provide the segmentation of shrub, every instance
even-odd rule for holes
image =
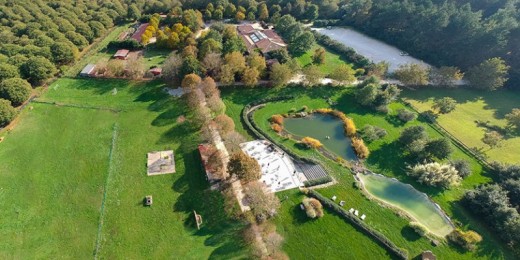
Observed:
[[[449,188],[451,186],[456,186],[460,184],[461,178],[458,174],[457,170],[452,166],[448,164],[442,164],[435,162],[432,163],[418,164],[414,166],[408,167],[407,175],[409,176],[416,177],[420,183],[432,186],[437,186],[445,188]]]
[[[420,115],[426,122],[433,123],[436,121],[437,116],[433,111],[429,110],[427,111],[423,111],[425,112],[420,113]]]
[[[309,137],[305,137],[303,138],[302,138],[301,142],[307,146],[308,148],[317,149],[322,147],[323,146],[321,142],[319,140]]]
[[[428,231],[426,227],[421,224],[417,222],[411,221],[408,226],[413,229],[414,229],[414,231],[422,237],[427,235],[428,233]]]
[[[228,165],[228,170],[230,174],[234,174],[238,177],[245,182],[249,182],[258,180],[261,176],[261,170],[260,166],[257,161],[241,151],[231,155]]]
[[[5,80],[0,83],[0,97],[11,101],[13,106],[19,106],[29,98],[32,90],[31,85],[27,81],[20,78],[11,78]]]
[[[141,44],[133,39],[126,39],[128,40],[118,41],[110,41],[107,47],[109,49],[127,49],[132,51],[135,50],[140,49],[144,46]]]
[[[459,229],[455,229],[448,235],[448,239],[452,242],[459,245],[463,248],[469,251],[474,251],[476,247],[476,244],[482,241],[482,237],[476,232],[471,230],[467,231],[464,231]]]
[[[301,111],[305,112],[306,111],[308,110],[308,107],[304,105],[303,107],[302,105]]]
[[[414,120],[416,118],[416,114],[410,111],[404,109],[400,109],[399,111],[398,109],[398,113],[397,115],[400,120],[404,122],[408,122]]]
[[[271,125],[271,129],[278,133],[282,133],[281,132],[283,129],[281,125],[274,123],[272,124]]]
[[[463,160],[456,160],[451,162],[451,165],[458,171],[458,175],[463,179],[467,177],[472,174],[470,165],[467,161]]]
[[[328,176],[318,178],[316,179],[308,180],[304,182],[304,186],[307,187],[315,186],[327,183],[333,181],[332,177]],[[341,158],[340,156],[339,158]]]
[[[361,131],[362,133],[363,139],[369,142],[371,142],[382,138],[387,135],[387,131],[385,129],[375,126],[369,125],[365,125]]]
[[[16,114],[16,110],[11,106],[11,102],[9,100],[1,99],[0,97],[0,127],[8,124],[13,120]]]
[[[317,199],[313,198],[304,198],[302,202],[305,208],[306,213],[309,218],[319,218],[323,216],[324,215],[323,208],[322,204]]]
[[[344,127],[345,131],[347,136],[352,137],[356,135],[356,127],[353,120],[349,118],[345,118],[343,119]]]
[[[350,140],[352,140],[352,145],[355,152],[360,159],[366,159],[369,155],[370,154],[369,150],[364,143],[362,139],[355,137],[354,137]]]
[[[278,124],[278,125],[282,125],[283,123],[284,117],[278,114],[276,115],[271,116],[271,120],[270,118],[271,123]]]

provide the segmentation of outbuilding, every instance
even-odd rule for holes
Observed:
[[[154,68],[153,68],[148,71],[154,76],[158,76],[161,75],[162,71],[162,68],[158,67]]]
[[[80,73],[80,76],[85,77],[91,77],[95,76],[96,72],[96,65],[94,64],[87,64]]]
[[[121,49],[119,50],[115,53],[113,57],[116,59],[125,60],[127,59],[129,52],[129,50],[125,49]]]

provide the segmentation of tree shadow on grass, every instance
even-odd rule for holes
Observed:
[[[406,226],[401,229],[401,234],[406,240],[411,242],[419,240],[421,237],[414,229],[408,226]]]

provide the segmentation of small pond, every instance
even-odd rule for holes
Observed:
[[[426,227],[432,233],[438,236],[443,237],[450,233],[453,229],[451,223],[445,215],[425,194],[418,191],[409,184],[404,184],[394,179],[388,178],[381,175],[369,174],[358,174],[357,176],[360,178],[367,192],[377,199],[400,209],[406,212],[414,219]]]
[[[347,160],[353,160],[357,159],[352,147],[350,138],[346,136],[344,131],[343,122],[334,116],[318,114],[313,114],[303,118],[284,118],[284,126],[285,130],[295,135],[302,137],[308,136],[317,139],[329,150]]]

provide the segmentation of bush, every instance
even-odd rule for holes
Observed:
[[[280,115],[276,114],[278,115],[275,115],[271,116],[270,122],[275,124],[282,125],[284,120],[284,117]]]
[[[467,161],[463,160],[456,160],[451,162],[451,165],[458,171],[458,175],[463,179],[467,177],[472,174],[470,165]]]
[[[4,80],[0,84],[0,98],[10,100],[13,106],[19,106],[29,98],[32,90],[31,85],[27,81],[20,78],[12,78]]]
[[[317,199],[313,198],[304,198],[302,204],[304,205],[306,213],[309,218],[319,218],[323,216],[324,215],[323,208],[322,204]]]
[[[357,131],[356,128],[355,124],[353,120],[349,118],[345,118],[343,119],[344,127],[345,131],[347,136],[352,137],[354,137],[355,136]]]
[[[316,179],[308,180],[304,182],[304,186],[307,187],[315,186],[327,183],[333,181],[332,177],[328,176],[324,176],[326,177],[321,177]]]
[[[375,126],[369,125],[365,125],[362,130],[361,129],[363,139],[369,142],[371,142],[382,138],[387,135],[387,131],[385,129]]]
[[[463,231],[459,229],[455,229],[448,235],[448,239],[452,242],[456,244],[469,251],[474,251],[476,248],[476,244],[477,244],[482,241],[482,237],[476,232],[471,230],[467,231]]]
[[[127,49],[133,51],[133,50],[137,50],[143,48],[143,45],[135,40],[133,39],[126,39],[128,40],[118,41],[110,41],[107,47],[109,49]]]
[[[356,67],[362,68],[366,71],[372,62],[363,56],[359,54],[352,48],[348,47],[341,43],[327,36],[314,31],[312,31],[317,42],[324,46],[330,50],[339,54],[343,58],[347,60],[347,61],[356,65]]]
[[[352,144],[353,148],[359,159],[366,159],[369,155],[370,154],[369,150],[364,143],[362,139],[355,137],[354,137],[350,140],[352,140]]]
[[[413,120],[416,119],[416,114],[408,110],[403,109],[399,109],[401,110],[398,110],[398,114],[397,115],[400,120],[404,122],[408,122]]]
[[[305,137],[303,138],[302,138],[301,142],[307,146],[308,148],[317,149],[322,147],[323,146],[321,142],[319,140],[309,137]]]
[[[426,236],[428,233],[428,231],[426,227],[421,224],[417,222],[413,222],[413,221],[408,224],[408,226],[413,229],[414,229],[415,232],[422,237]]]
[[[274,123],[272,124],[271,125],[271,129],[278,133],[281,133],[283,129],[283,127],[281,125]]]
[[[458,174],[457,170],[452,166],[448,164],[442,164],[435,162],[431,163],[413,165],[408,167],[407,175],[409,176],[416,177],[420,183],[432,186],[437,186],[445,188],[449,188],[451,186],[456,186],[460,185],[461,178]]]
[[[16,110],[11,106],[11,102],[9,100],[1,99],[0,97],[0,127],[4,126],[8,124],[13,120],[16,115]]]
[[[436,121],[437,116],[433,111],[429,110],[427,111],[423,111],[425,112],[420,113],[420,115],[426,122],[433,123]]]

